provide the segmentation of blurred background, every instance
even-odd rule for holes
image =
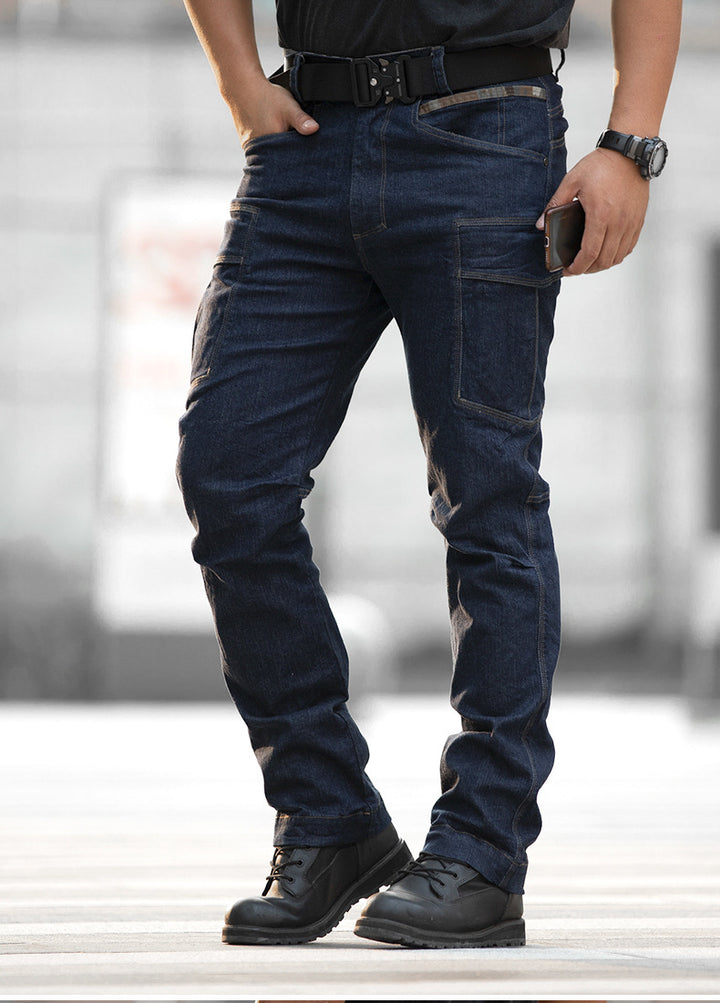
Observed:
[[[225,696],[209,612],[189,547],[192,534],[174,478],[177,426],[187,387],[193,319],[243,167],[243,153],[180,0],[0,0],[0,334],[3,349],[0,394],[0,696],[7,698],[212,699]],[[652,189],[650,213],[639,249],[619,270],[565,282],[549,372],[543,472],[553,489],[552,512],[563,581],[565,627],[557,687],[685,694],[704,708],[720,695],[720,209],[716,145],[720,76],[720,6],[716,0],[685,0],[684,43],[662,133],[670,145],[669,168]],[[307,507],[317,560],[350,649],[356,691],[447,689],[450,665],[442,538],[430,525],[424,466],[410,403],[399,334],[391,324],[362,376],[346,425],[322,467]],[[563,70],[571,163],[592,148],[607,119],[612,79],[608,0],[578,0],[567,62]],[[255,0],[257,30],[266,73],[280,66],[272,0]]]

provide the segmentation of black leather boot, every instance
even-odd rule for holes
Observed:
[[[227,914],[222,940],[229,944],[293,944],[309,942],[326,934],[336,926],[350,907],[357,901],[374,893],[383,885],[389,883],[413,857],[391,824],[382,832],[359,843],[338,847],[276,847],[266,886],[261,896],[238,901]]]
[[[364,908],[355,928],[358,936],[382,942],[429,948],[523,946],[525,942],[522,896],[506,892],[484,880],[477,871],[465,864],[431,854],[421,853],[418,860],[406,867],[389,889],[373,896]]]

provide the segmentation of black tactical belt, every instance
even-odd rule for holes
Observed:
[[[409,103],[420,97],[439,93],[430,55],[416,56],[402,54],[391,60],[375,56],[332,61],[318,60],[305,56],[297,75],[297,87],[303,101],[348,101],[359,107],[368,107],[394,100]],[[452,93],[499,83],[546,75],[553,72],[550,50],[535,46],[522,47],[504,45],[446,53],[444,57],[445,76]],[[294,56],[287,55],[284,69],[279,69],[268,78],[273,82],[290,89],[290,79]]]

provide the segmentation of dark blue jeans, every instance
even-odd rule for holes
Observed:
[[[386,826],[390,816],[365,771],[369,749],[347,709],[347,654],[320,584],[303,521],[302,502],[313,486],[312,475],[341,426],[357,377],[392,316],[402,332],[418,429],[426,453],[432,520],[445,539],[453,657],[452,703],[460,717],[460,731],[447,740],[441,763],[442,794],[435,804],[425,850],[465,861],[506,890],[521,892],[527,864],[526,849],[541,829],[536,797],[553,764],[553,746],[545,723],[559,644],[558,574],[548,513],[548,486],[539,474],[545,370],[559,281],[544,270],[543,237],[533,226],[566,169],[560,85],[550,76],[450,95],[440,80],[440,96],[370,108],[321,101],[306,106],[321,126],[311,137],[291,131],[255,138],[246,147],[246,165],[210,282],[199,309],[193,345],[191,390],[182,423],[178,473],[187,509],[197,531],[193,546],[215,619],[227,686],[248,727],[270,804],[277,808],[276,844],[329,845],[358,841]]]

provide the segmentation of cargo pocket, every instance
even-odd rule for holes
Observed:
[[[545,369],[552,332],[554,306],[559,284],[557,274],[551,276],[545,271],[543,236],[534,226],[535,218],[461,220],[457,222],[459,303],[455,366],[456,401],[465,408],[529,427],[539,421],[543,410]]]
[[[237,290],[242,272],[246,265],[250,240],[258,212],[257,207],[246,205],[236,198],[231,204],[230,219],[226,221],[223,239],[213,269],[212,278],[203,295],[196,316],[192,345],[191,387],[209,376],[217,359],[225,336],[230,303]]]

